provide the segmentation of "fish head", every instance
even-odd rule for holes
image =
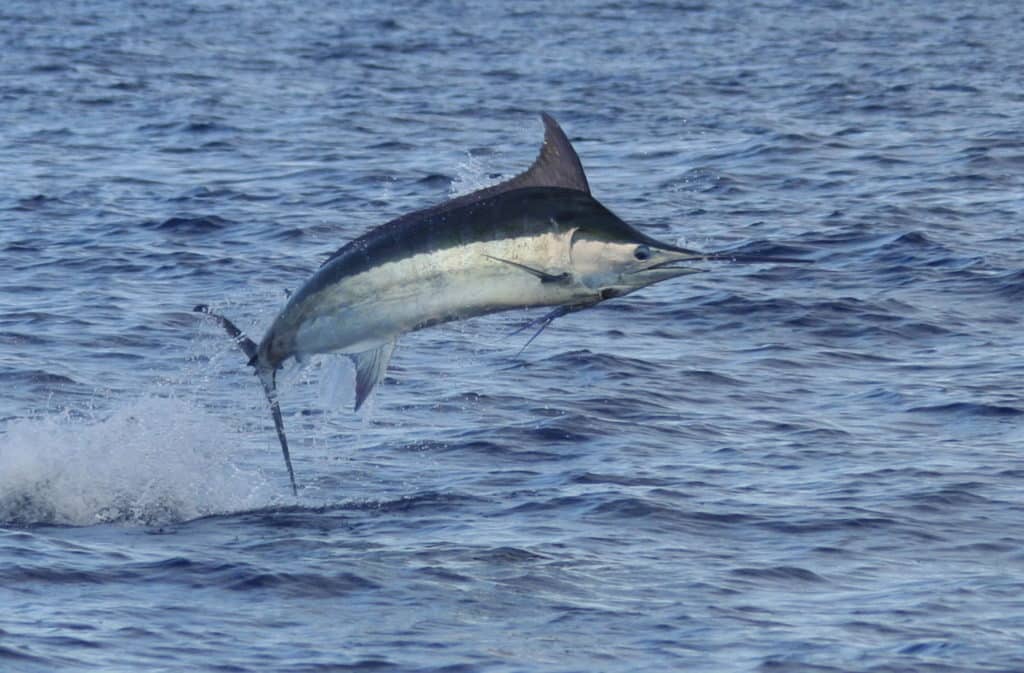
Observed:
[[[688,261],[697,261],[705,259],[704,253],[687,249],[657,240],[637,230],[594,201],[598,207],[590,209],[586,216],[575,218],[577,225],[572,234],[570,248],[570,258],[573,277],[581,284],[598,293],[605,299],[625,295],[650,285],[689,274],[698,273],[703,270],[679,265]]]

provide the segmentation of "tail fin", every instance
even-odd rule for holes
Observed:
[[[215,319],[234,341],[249,359],[249,365],[254,367],[257,376],[262,384],[269,403],[277,434],[279,439],[294,495],[298,494],[282,417],[276,391],[276,369],[260,364],[258,356],[258,346],[227,318],[211,311],[207,305],[200,304],[195,307],[194,311],[206,314]]]
[[[249,364],[254,366],[257,359],[258,351],[258,347],[256,343],[245,335],[235,324],[225,317],[212,311],[208,305],[201,304],[194,307],[193,311],[203,313],[214,319],[228,334],[235,342],[250,360]]]
[[[256,373],[262,384],[269,403],[277,435],[279,439],[294,495],[297,495],[297,489],[282,417],[276,391],[276,370],[255,364]]]

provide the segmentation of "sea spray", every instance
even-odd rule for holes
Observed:
[[[252,509],[273,504],[273,490],[258,469],[238,465],[240,438],[224,421],[185,401],[168,397],[145,397],[115,405],[103,418],[61,411],[8,422],[0,434],[0,522],[17,525],[50,524],[81,526],[115,521],[151,525],[187,520],[207,515]]]

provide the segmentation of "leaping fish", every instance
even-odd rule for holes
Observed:
[[[266,392],[294,494],[297,489],[276,389],[276,373],[287,359],[331,352],[344,353],[354,360],[356,372],[355,409],[359,409],[384,375],[398,338],[403,334],[439,324],[507,310],[531,307],[556,307],[539,321],[542,330],[551,320],[656,283],[700,271],[678,263],[720,259],[744,262],[801,262],[806,260],[690,250],[653,239],[620,219],[592,196],[581,162],[565,133],[550,115],[542,114],[546,136],[538,156],[528,170],[506,181],[397,218],[341,246],[288,300],[258,345],[227,319],[201,304],[194,309],[212,316],[241,347]]]

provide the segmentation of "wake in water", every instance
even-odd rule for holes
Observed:
[[[105,419],[76,417],[66,412],[10,422],[0,440],[0,523],[17,525],[50,524],[82,526],[115,521],[152,525],[186,520],[206,515],[246,510],[271,505],[273,490],[259,471],[239,467],[234,461],[239,437],[219,419],[188,403],[171,398],[149,397],[117,406]]]

